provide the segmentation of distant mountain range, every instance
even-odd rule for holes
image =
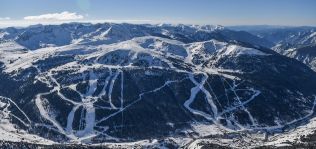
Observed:
[[[238,31],[245,31],[250,33],[256,36],[264,39],[268,41],[273,43],[273,46],[266,45],[262,44],[261,45],[272,49],[279,53],[298,60],[306,64],[316,71],[316,59],[315,54],[316,48],[315,50],[316,42],[316,27],[302,27],[270,26],[234,26],[228,28]]]

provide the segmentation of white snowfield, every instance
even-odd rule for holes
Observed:
[[[215,52],[221,53],[222,56],[237,56],[241,55],[260,56],[268,56],[268,54],[256,49],[243,47],[213,40],[205,42],[198,42],[189,44],[185,44],[178,41],[157,37],[148,36],[144,37],[138,37],[125,41],[117,43],[101,45],[94,45],[96,46],[88,45],[74,44],[58,47],[51,47],[43,48],[31,51],[14,42],[6,42],[0,44],[0,61],[4,63],[6,67],[5,72],[10,73],[14,71],[18,71],[20,69],[25,69],[33,66],[32,63],[52,56],[76,54],[78,60],[96,58],[97,60],[104,55],[110,55],[106,58],[111,61],[111,54],[117,54],[121,59],[128,58],[128,64],[123,64],[123,61],[112,64],[108,67],[122,67],[122,64],[126,67],[130,66],[135,61],[141,59],[148,61],[151,66],[155,66],[162,67],[162,63],[166,63],[169,67],[173,67],[170,61],[165,57],[171,57],[185,60],[186,63],[193,64],[192,61],[193,55],[202,55],[207,59]]]
[[[157,92],[174,83],[178,83],[185,80],[170,80],[155,89],[139,94],[138,99],[128,104],[124,104],[125,95],[123,94],[124,86],[124,74],[123,69],[128,68],[132,69],[140,67],[133,65],[137,62],[144,61],[148,63],[147,67],[173,71],[186,74],[188,79],[195,85],[190,91],[191,95],[184,104],[184,107],[193,114],[198,115],[212,122],[214,124],[201,124],[203,123],[191,124],[194,129],[201,137],[211,135],[221,135],[225,133],[244,131],[273,129],[282,128],[284,125],[280,125],[273,127],[265,127],[259,126],[256,120],[248,110],[246,105],[260,95],[261,91],[254,88],[241,88],[239,83],[234,82],[229,84],[225,79],[239,80],[239,79],[224,72],[244,73],[237,70],[229,70],[214,68],[210,68],[195,64],[194,57],[197,55],[201,56],[203,61],[208,61],[216,52],[218,57],[235,57],[243,55],[250,56],[269,56],[269,54],[253,48],[248,48],[215,40],[186,44],[178,41],[160,37],[146,36],[133,38],[118,42],[109,42],[109,44],[89,44],[89,42],[94,43],[101,40],[108,41],[116,41],[117,39],[106,37],[112,32],[110,28],[99,35],[94,37],[92,32],[80,39],[72,40],[69,45],[60,46],[56,45],[45,46],[36,50],[29,50],[15,42],[9,41],[0,44],[0,61],[4,63],[4,72],[16,75],[21,70],[33,67],[38,71],[37,81],[43,82],[54,89],[37,95],[34,100],[42,118],[49,122],[51,125],[40,124],[36,124],[49,129],[53,129],[69,138],[71,142],[80,143],[87,143],[96,136],[101,135],[105,136],[109,139],[116,139],[107,134],[107,127],[102,127],[103,131],[97,131],[95,128],[112,117],[122,113],[127,108],[142,100],[144,95],[151,93]],[[295,138],[302,134],[312,133],[312,130],[316,130],[315,121],[311,121],[308,125],[308,132],[303,129],[297,129],[288,133],[288,135],[282,134],[276,135],[270,138],[265,142],[260,133],[253,136],[247,136],[243,141],[234,139],[223,139],[219,140],[205,139],[179,138],[169,138],[180,144],[187,145],[191,148],[198,148],[198,142],[202,141],[207,142],[224,145],[230,145],[237,141],[234,147],[240,147],[254,140],[258,142],[252,145],[261,145],[280,144],[284,142],[288,139]],[[0,140],[14,141],[17,142],[25,138],[27,142],[34,142],[44,144],[53,144],[55,142],[33,135],[28,134],[24,131],[18,132],[7,118],[11,113],[5,108],[9,106],[17,106],[10,98],[0,97],[0,109],[4,108],[0,113]],[[237,100],[237,104],[222,111],[219,111],[215,103],[218,98],[205,89],[208,77],[213,74],[222,76],[222,81],[229,85]],[[50,110],[50,106],[44,96],[57,91],[58,96],[64,101],[73,105],[72,109],[68,114],[66,127],[63,127],[55,118],[54,112]],[[82,93],[77,90],[77,84],[63,85],[55,79],[54,73],[63,70],[73,70],[82,75],[77,78],[88,78],[88,84],[89,88],[86,93]],[[67,63],[47,70],[43,70],[38,66],[33,63],[54,56],[64,56],[66,55],[75,55],[76,61]],[[246,112],[252,125],[246,126],[240,124],[231,117],[225,118],[224,115],[237,109]],[[198,93],[202,93],[207,100],[207,104],[211,107],[212,115],[199,110],[192,108],[191,104],[195,101]],[[105,78],[103,87],[101,92],[97,92],[98,74],[93,70],[96,68],[106,68],[110,70],[110,74]],[[79,108],[83,108],[87,112],[81,118],[80,122],[84,121],[87,123],[78,131],[73,129],[74,117],[75,113]],[[138,144],[143,145],[154,145],[159,143],[155,141],[144,140],[144,141],[128,143],[108,143],[101,144],[112,147],[118,146],[125,147],[130,147]],[[185,64],[195,66],[193,72],[177,68],[169,58],[182,60]],[[60,90],[64,88],[68,88],[78,93],[82,100],[76,101],[67,98]],[[119,104],[114,104],[112,95],[114,83],[119,81],[121,90]],[[117,111],[99,120],[96,120],[96,109],[118,110]],[[95,103],[103,96],[108,97],[109,107],[96,106]],[[249,92],[251,95],[248,99],[242,101],[236,92],[241,90]],[[309,117],[314,112],[314,106],[312,106],[309,114],[297,120],[290,122],[285,125],[296,122]],[[24,115],[28,121],[19,120],[28,128],[31,121],[21,109],[17,107]],[[221,119],[229,119],[228,124],[231,128],[224,127],[219,122]],[[84,65],[77,62],[86,60],[91,62],[91,65]],[[193,77],[197,75],[203,75],[202,80],[198,80]],[[234,128],[229,122],[234,122],[238,128]],[[92,40],[86,39],[92,36]],[[202,31],[206,28],[200,28]],[[89,72],[88,74],[82,72]]]

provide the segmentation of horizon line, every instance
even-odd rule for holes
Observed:
[[[226,25],[215,23],[189,23],[185,21],[184,20],[182,24],[181,21],[162,21],[158,20],[138,19],[96,19],[94,20],[69,20],[57,21],[59,20],[51,21],[48,20],[44,21],[36,21],[16,20],[0,20],[0,28],[7,28],[12,27],[21,28],[25,28],[36,25],[59,25],[63,24],[80,23],[101,24],[105,23],[109,23],[124,24],[124,23],[129,24],[137,24],[142,25],[146,24],[153,25],[165,24],[172,25],[198,25],[202,26],[211,25],[215,26],[232,27],[253,27],[257,26],[276,27],[316,27],[316,25],[308,25],[310,24],[302,25],[297,25],[289,24],[291,25],[279,24],[246,24],[226,24]],[[17,23],[21,23],[18,26]]]

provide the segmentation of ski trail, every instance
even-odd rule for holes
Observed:
[[[89,136],[94,135],[95,118],[95,109],[93,105],[93,103],[88,103],[90,104],[86,104],[85,107],[86,112],[85,119],[85,126],[83,130],[78,132],[77,135],[81,138]]]
[[[83,127],[84,123],[83,125],[84,116],[84,112],[85,108],[83,107],[80,114],[80,120],[79,118],[80,121],[79,126],[79,130],[84,129],[84,125]]]
[[[135,104],[141,100],[142,100],[142,97],[146,94],[152,93],[156,92],[169,85],[170,84],[174,83],[181,82],[187,79],[188,78],[185,78],[181,80],[167,81],[161,86],[153,90],[149,91],[139,94],[139,95],[138,99],[137,99],[131,103],[124,107],[120,109],[118,109],[120,110],[116,112],[109,115],[110,116],[105,117],[95,123],[98,124],[99,124],[118,114],[122,112],[129,107]]]
[[[189,102],[184,106],[189,107],[190,104],[194,102],[195,97],[200,90],[204,93],[207,99],[208,104],[211,106],[212,111],[214,115],[214,119],[217,119],[218,111],[217,107],[214,102],[213,99],[213,98],[209,92],[210,91],[207,91],[204,87],[204,85],[208,78],[208,75],[204,73],[202,74],[204,75],[201,81],[201,83],[199,83],[194,79],[194,75],[193,74],[189,74],[189,77],[192,82],[192,83],[196,85],[196,89],[194,89],[193,94],[195,96],[191,98],[194,98],[189,100],[191,101],[187,101]],[[202,114],[203,112],[205,116],[205,114],[203,111]],[[190,108],[191,110],[193,109],[191,108]],[[192,94],[192,89],[191,92]],[[201,110],[200,113],[201,115]],[[207,115],[209,115],[208,113]]]
[[[286,126],[291,125],[297,122],[307,119],[307,118],[312,116],[315,112],[314,109],[315,111],[316,103],[316,96],[314,96],[315,100],[314,98],[314,102],[309,113],[304,116],[298,119],[295,119],[289,122],[288,122],[283,125],[272,126],[264,127],[258,127],[251,129],[254,130],[273,130],[283,128]]]
[[[57,92],[57,93],[62,99],[71,103],[74,105],[80,105],[80,103],[76,102],[72,100],[71,100],[63,95],[58,89]]]
[[[68,115],[67,121],[67,125],[66,130],[68,134],[72,134],[73,133],[73,129],[72,124],[73,126],[74,117],[75,113],[80,106],[76,105],[78,106],[74,106],[70,113]]]
[[[106,87],[108,86],[110,78],[112,77],[112,72],[110,68],[110,72],[109,76],[107,76],[105,80],[104,85],[101,92],[99,93],[98,97],[100,98],[105,95],[106,95]]]
[[[190,107],[190,106],[194,101],[196,97],[196,95],[200,92],[202,87],[200,86],[203,86],[206,79],[206,77],[203,77],[202,81],[200,82],[202,83],[197,83],[195,79],[194,80],[194,76],[193,74],[189,74],[189,77],[190,79],[196,86],[191,89],[191,94],[189,99],[185,101],[184,105],[191,113],[202,116],[203,117],[214,122],[214,120],[212,116],[212,115],[206,113],[198,110],[196,110]]]
[[[51,92],[57,91],[57,93],[62,99],[71,103],[75,105],[76,105],[80,104],[74,101],[69,99],[63,95],[60,91],[61,87],[62,88],[61,86],[54,77],[53,77],[51,72],[49,71],[47,74],[47,75],[50,79],[50,80],[56,84],[58,86],[55,86]],[[52,86],[54,85],[49,84]]]
[[[31,124],[31,120],[30,119],[26,114],[14,101],[9,98],[1,96],[0,97],[1,98],[6,99],[7,100],[14,104],[15,107],[22,113],[29,123],[30,124]]]
[[[124,74],[122,70],[121,73],[121,90],[120,99],[121,103],[120,108],[121,110],[124,106],[124,92],[123,94],[124,90],[124,85],[123,87],[124,83]],[[121,115],[121,127],[122,125],[121,130],[121,135],[123,133],[124,123],[124,113],[122,110]]]
[[[217,119],[218,111],[218,109],[213,100],[213,98],[209,92],[210,91],[207,91],[204,87],[204,85],[208,78],[208,75],[207,74],[203,74],[205,75],[205,80],[203,84],[200,89],[202,90],[202,91],[206,96],[208,102],[211,107],[212,111],[214,115],[214,118]]]
[[[75,138],[68,135],[67,134],[64,130],[62,126],[53,118],[51,118],[45,109],[42,103],[41,98],[42,94],[43,95],[51,93],[49,91],[48,93],[40,94],[37,95],[35,99],[36,106],[38,107],[40,113],[44,118],[52,123],[58,130],[61,134],[63,134],[72,139],[76,139]]]
[[[209,82],[206,82],[209,87],[211,92],[214,96],[214,97],[218,104],[220,109],[224,109],[223,108],[219,100],[219,99],[213,90],[211,84],[210,86]]]
[[[123,97],[124,93],[123,95],[124,90],[124,86],[123,88],[124,82],[124,74],[122,70],[121,73],[121,92],[120,97],[121,103],[120,108],[123,108],[124,102],[123,104],[124,100],[124,95]]]
[[[116,72],[110,83],[108,94],[108,97],[110,105],[113,109],[117,109],[117,108],[112,102],[112,95],[113,87],[117,78],[119,74],[119,71],[116,71]]]
[[[252,90],[256,93],[252,95],[252,97],[246,101],[245,101],[238,105],[227,109],[222,111],[219,115],[220,116],[224,115],[225,114],[233,111],[239,108],[240,107],[241,107],[247,104],[256,98],[256,96],[257,96],[262,93],[258,90]]]
[[[31,125],[29,124],[28,124],[21,119],[15,115],[11,113],[8,114],[12,116],[15,118],[23,124],[24,126],[29,127]]]
[[[235,80],[233,80],[233,84],[234,86],[233,87],[227,82],[230,87],[231,87],[231,91],[233,91],[233,92],[236,97],[238,101],[238,102],[246,113],[247,113],[250,120],[253,125],[256,125],[255,121],[252,115],[244,105],[243,103],[242,105],[242,103],[239,96],[238,96],[236,92],[236,87],[239,85],[236,85]],[[225,78],[224,80],[226,81]]]
[[[74,141],[80,141],[84,140],[89,139],[96,136],[94,131],[95,121],[95,108],[93,104],[96,100],[93,96],[97,88],[98,77],[91,69],[89,72],[89,88],[85,94],[78,92],[74,86],[71,86],[71,89],[77,92],[80,96],[82,100],[81,102],[76,102],[69,99],[63,95],[60,91],[62,87],[53,76],[51,70],[45,74],[52,83],[46,81],[46,84],[54,88],[49,92],[38,94],[35,99],[36,105],[40,112],[41,116],[54,125],[52,126],[58,129],[56,131],[64,135]],[[54,118],[46,111],[41,99],[41,96],[50,94],[57,91],[58,96],[64,100],[69,102],[73,104],[74,106],[68,114],[67,120],[67,124],[66,128],[63,128],[58,121]],[[75,113],[81,105],[86,112],[80,119],[80,126],[83,130],[76,131],[76,136],[72,126],[74,121],[74,117]],[[104,89],[103,93],[105,94],[105,89],[108,83],[105,83]],[[105,80],[108,82],[112,74]],[[85,121],[85,125],[83,126],[82,122],[83,118]]]
[[[98,78],[93,71],[94,70],[90,70],[89,73],[89,82],[88,80],[89,84],[89,88],[85,95],[88,96],[92,96],[95,91],[96,91],[97,85],[97,78]]]

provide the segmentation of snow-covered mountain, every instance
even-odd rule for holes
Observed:
[[[239,26],[234,27],[228,27],[231,29],[240,31],[246,31],[250,33],[266,40],[273,43],[272,47],[262,44],[258,44],[262,46],[269,47],[275,51],[279,53],[289,57],[294,58],[304,63],[309,66],[314,70],[316,70],[315,64],[316,62],[315,52],[316,40],[316,27],[288,27],[268,26]]]
[[[41,143],[100,143],[110,147],[138,145],[152,147],[159,145],[171,145],[175,147],[195,147],[210,143],[225,145],[224,140],[234,142],[234,147],[243,147],[246,143],[251,147],[285,143],[283,132],[294,133],[296,127],[304,124],[313,118],[316,101],[316,73],[304,64],[281,55],[259,44],[266,41],[247,33],[232,31],[219,26],[158,25],[110,24],[112,23],[96,24],[73,23],[69,24],[43,26],[39,25],[26,28],[9,28],[0,30],[0,118],[0,131],[4,135],[18,136],[8,141],[19,141],[33,135],[35,140],[41,140]],[[295,137],[299,139],[299,135],[310,134],[305,131],[299,131]],[[310,127],[310,133],[316,128]],[[11,126],[9,131],[5,126]]]
[[[262,38],[271,42],[274,43],[274,47],[276,45],[284,45],[286,44],[297,47],[301,46],[314,45],[316,44],[316,28],[314,27],[292,27],[272,26],[246,26],[242,27],[227,27],[230,29],[240,31],[245,31]]]
[[[289,57],[294,58],[302,62],[313,69],[315,72],[316,70],[316,45],[312,45],[314,46],[307,46],[299,48],[291,48],[285,51],[284,54],[285,55]]]
[[[315,56],[316,48],[316,28],[310,27],[298,27],[296,28],[291,28],[281,29],[269,32],[269,31],[259,35],[260,36],[261,36],[265,39],[272,41],[277,44],[272,48],[272,49],[282,54],[292,58],[295,58],[311,67],[314,70],[316,70],[316,54]]]

